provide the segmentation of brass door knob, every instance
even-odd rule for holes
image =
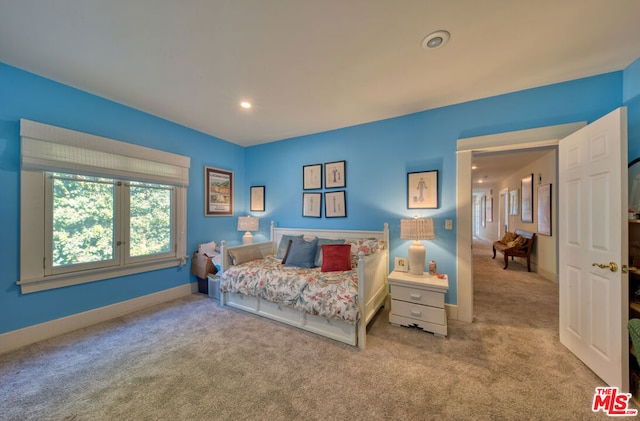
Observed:
[[[613,262],[608,263],[610,264],[604,264],[592,263],[592,266],[601,268],[602,269],[606,269],[608,268],[611,272],[615,272],[618,270],[618,266],[617,263]]]

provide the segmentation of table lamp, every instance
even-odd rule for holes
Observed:
[[[426,251],[420,240],[431,240],[435,239],[434,232],[433,218],[416,218],[410,219],[401,219],[400,234],[401,239],[408,240],[414,240],[408,251],[409,271],[410,274],[421,276],[424,272],[426,257]]]
[[[259,218],[248,216],[245,217],[239,217],[238,220],[238,228],[237,226],[238,231],[246,231],[242,238],[243,240],[243,244],[249,244],[253,243],[253,236],[250,231],[259,231]]]

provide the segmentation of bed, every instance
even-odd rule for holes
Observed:
[[[383,305],[388,294],[388,223],[382,231],[344,230],[325,230],[275,227],[272,221],[270,231],[271,241],[227,247],[224,240],[221,245],[220,303],[271,319],[363,349],[366,343],[366,327]],[[284,265],[281,253],[286,249],[293,251],[291,243],[302,237],[306,242],[317,241],[318,250],[345,250],[340,244],[349,244],[350,270],[337,270],[323,271],[331,262],[327,259],[319,261],[320,251],[316,254],[315,263],[321,266],[310,268]]]

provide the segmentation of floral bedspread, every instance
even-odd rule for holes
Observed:
[[[285,267],[276,256],[268,256],[263,259],[248,262],[228,268],[221,277],[221,291],[239,293],[264,299],[268,301],[297,309],[306,313],[327,318],[339,319],[354,325],[358,320],[358,305],[357,274],[355,270],[340,272],[321,272],[320,267],[312,268]]]

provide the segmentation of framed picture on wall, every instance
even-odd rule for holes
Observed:
[[[518,205],[519,193],[519,189],[514,189],[516,190],[511,190],[509,193],[509,215],[518,215],[519,213]]]
[[[209,167],[205,167],[205,216],[233,216],[233,172],[231,171]]]
[[[408,209],[434,209],[438,207],[438,170],[431,170],[433,171],[413,172],[407,174],[407,205]]]
[[[552,236],[552,219],[551,208],[552,194],[551,196],[552,186],[550,183],[545,185],[538,186],[538,203],[537,209],[538,217],[537,221],[538,229],[537,227],[538,234]]]
[[[303,200],[302,217],[312,217],[319,218],[321,217],[322,201],[322,193],[303,193]]]
[[[265,186],[250,186],[250,211],[262,212],[265,211]]]
[[[325,182],[325,188],[337,188],[346,187],[346,161],[342,161],[330,162],[324,164]]]
[[[492,222],[493,220],[493,211],[492,213],[493,198],[488,198],[487,200],[486,198],[485,211],[485,217],[487,222]]]
[[[303,190],[322,189],[322,164],[315,164],[311,165],[307,165],[303,166]]]
[[[533,222],[533,173],[521,179],[521,221],[531,223]]]
[[[331,192],[325,192],[325,218],[340,217],[347,217],[346,208],[346,202],[345,191],[335,191]]]
[[[486,196],[483,195],[480,200],[480,211],[481,215],[480,216],[481,224],[483,228],[486,227]]]

